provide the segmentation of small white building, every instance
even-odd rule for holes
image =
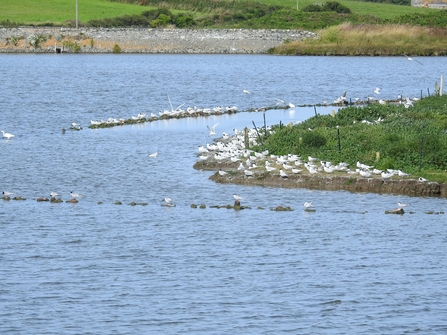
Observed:
[[[447,0],[411,0],[411,6],[416,7],[421,7],[439,9],[447,9]]]

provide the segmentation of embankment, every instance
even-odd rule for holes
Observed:
[[[0,53],[53,53],[57,51],[64,52],[89,53],[112,53],[115,45],[118,45],[122,53],[208,54],[260,54],[267,53],[268,49],[281,45],[286,41],[302,40],[308,38],[313,38],[317,36],[313,32],[294,30],[260,30],[238,29],[215,30],[205,29],[201,30],[183,29],[118,28],[113,29],[83,28],[78,29],[47,27],[22,27],[18,28],[0,28]]]

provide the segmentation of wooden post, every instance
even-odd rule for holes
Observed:
[[[443,86],[444,76],[442,75],[440,79],[440,96],[444,95],[443,94]]]
[[[249,144],[248,129],[246,126],[244,129],[244,138],[245,148],[247,149],[249,148]]]

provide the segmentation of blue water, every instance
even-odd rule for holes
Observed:
[[[160,121],[138,125],[92,130],[87,128],[91,119],[128,118],[139,113],[156,113],[179,105],[204,107],[237,106],[240,110],[271,105],[279,99],[299,105],[333,101],[347,89],[347,96],[365,98],[380,86],[382,99],[393,99],[399,94],[412,97],[432,91],[442,72],[446,58],[418,58],[424,65],[407,61],[405,57],[284,57],[253,55],[0,55],[0,128],[16,136],[10,140],[0,139],[0,189],[28,199],[24,201],[0,201],[0,334],[417,334],[443,334],[447,332],[444,304],[447,298],[445,199],[372,194],[252,187],[216,184],[208,179],[212,172],[194,170],[198,145],[212,142],[206,126],[220,122],[215,130],[229,132],[265,122],[263,113],[246,113],[200,118]],[[297,122],[314,115],[314,107],[267,111],[265,116],[267,124]],[[60,193],[63,200],[70,199],[69,191],[84,194],[77,204],[36,202],[37,197],[47,196],[53,191]],[[242,194],[247,210],[238,211],[208,207],[233,203],[232,193]],[[409,203],[403,216],[384,214],[399,202]],[[312,200],[317,212],[303,212],[303,202]],[[73,122],[82,124],[84,130],[61,132]],[[293,212],[273,212],[268,209],[279,205],[292,207]],[[163,197],[173,198],[176,208],[161,207]],[[318,113],[330,113],[333,108],[318,107]],[[191,209],[192,204],[205,204],[207,209]],[[159,150],[158,158],[150,159],[147,154]],[[131,201],[148,205],[130,206]]]

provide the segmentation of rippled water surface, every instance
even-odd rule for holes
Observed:
[[[92,130],[87,128],[91,119],[128,118],[139,113],[155,113],[181,105],[202,107],[235,106],[242,110],[276,104],[276,98],[299,105],[333,101],[346,90],[348,98],[365,98],[380,86],[382,99],[429,94],[445,68],[446,58],[419,58],[423,66],[405,58],[295,57],[223,55],[0,55],[0,128],[15,135],[11,140],[0,139],[1,158],[0,189],[25,197],[26,201],[0,201],[0,334],[403,334],[446,334],[445,302],[447,298],[445,199],[237,186],[215,184],[207,178],[213,173],[193,170],[198,146],[212,141],[205,126],[217,123],[218,133],[265,123],[262,112],[153,122],[139,125]],[[296,122],[314,115],[313,107],[269,111],[264,115],[268,124]],[[36,202],[36,198],[49,195],[52,190],[61,194],[63,200],[70,200],[70,190],[84,195],[77,204]],[[232,193],[244,196],[243,204],[252,208],[240,211],[208,208],[233,202]],[[384,215],[399,202],[409,203],[405,216]],[[83,130],[61,133],[61,127],[68,128],[73,121],[85,126]],[[273,212],[268,209],[277,205],[292,206],[293,212]],[[160,207],[162,198],[171,197],[177,206],[172,208]],[[312,200],[317,212],[303,212],[303,202]],[[191,203],[208,205],[206,209],[190,208]],[[159,151],[157,159],[150,159],[146,154]],[[330,113],[332,108],[320,108],[318,113]],[[131,201],[148,205],[130,206]]]

